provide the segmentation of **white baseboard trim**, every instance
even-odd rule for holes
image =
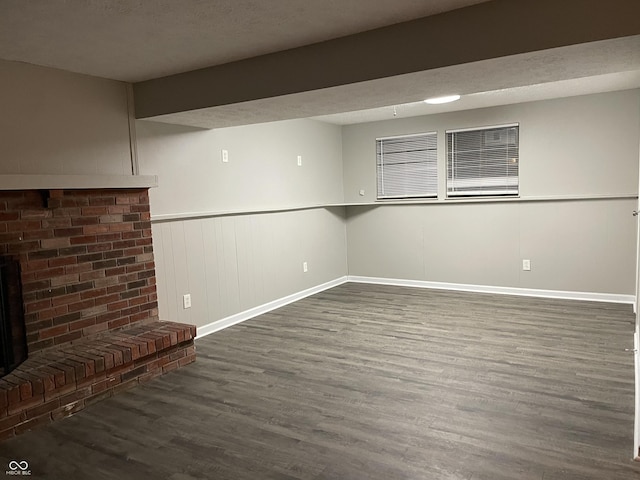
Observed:
[[[524,296],[563,299],[618,303],[635,305],[635,296],[631,295],[599,293],[533,289],[524,288],[491,286],[412,280],[359,276],[348,276],[348,282],[377,284],[412,287],[449,290],[472,292]]]
[[[312,295],[345,283],[348,281],[348,277],[344,276],[322,284],[275,300],[239,313],[232,315],[197,328],[197,339],[260,315],[271,311]]]
[[[633,460],[637,462],[640,461],[640,357],[637,350],[640,348],[640,331],[636,322],[636,329],[634,333],[634,363],[635,385],[635,404],[634,425]]]
[[[336,279],[238,313],[197,328],[197,334],[196,338],[200,338],[263,314],[312,295],[348,282],[436,289],[472,292],[564,299],[630,304],[635,307],[635,296],[631,295],[563,291],[477,285],[414,280],[359,276],[344,276]]]

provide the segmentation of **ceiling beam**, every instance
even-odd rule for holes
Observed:
[[[448,12],[315,44],[134,84],[136,118],[143,118],[251,101],[357,83],[399,75],[572,45],[640,34],[640,1],[632,0],[495,0]]]

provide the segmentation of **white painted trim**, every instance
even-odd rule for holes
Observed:
[[[472,131],[476,131],[487,130],[491,129],[502,128],[519,127],[519,123],[509,123],[511,124],[496,125],[492,125],[477,127],[473,127],[457,129],[445,130],[445,134],[452,133],[460,133]]]
[[[547,290],[509,287],[489,286],[413,280],[358,276],[348,276],[348,282],[389,285],[448,290],[510,295],[577,300],[630,304],[635,304],[635,296],[631,295],[600,293]]]
[[[158,179],[157,175],[64,175],[14,174],[9,175],[0,175],[0,190],[75,189],[98,189],[153,188],[158,186]]]
[[[299,300],[323,291],[343,284],[348,281],[347,276],[345,276],[281,298],[213,322],[197,328],[197,333],[196,340],[210,334],[258,316]]]
[[[168,222],[175,221],[216,217],[242,215],[266,214],[275,213],[291,212],[316,209],[322,209],[342,207],[342,204],[319,204],[313,205],[287,207],[281,207],[268,208],[257,210],[239,210],[200,212],[187,212],[172,214],[166,214],[152,215],[151,219],[152,223]]]
[[[636,330],[634,333],[634,358],[635,394],[634,430],[634,436],[632,457],[635,462],[640,461],[639,451],[640,445],[640,432],[638,426],[638,421],[640,414],[640,406],[638,401],[640,398],[640,358],[638,350],[640,348],[639,339],[640,332],[638,331],[638,327],[636,324]]]
[[[606,302],[628,304],[635,305],[635,297],[631,295],[609,294],[585,292],[577,292],[489,286],[400,279],[393,279],[376,277],[354,276],[345,276],[336,279],[238,313],[197,328],[197,339],[284,306],[312,295],[348,282],[376,284],[448,290],[538,297],[577,300]]]
[[[437,131],[430,131],[428,132],[422,132],[410,134],[402,135],[398,135],[383,137],[378,137],[375,139],[376,141],[383,140],[390,140],[408,138],[426,135],[437,135]]]
[[[133,87],[132,83],[126,83],[126,91],[128,114],[129,140],[130,148],[131,172],[133,176],[139,175],[139,166],[137,146],[137,140],[135,112],[135,107]]]
[[[538,202],[586,201],[638,199],[638,193],[627,193],[623,194],[549,196],[525,197],[508,196],[463,198],[459,197],[438,198],[434,197],[424,198],[419,200],[411,199],[400,201],[396,199],[379,199],[369,202],[357,202],[335,203],[311,204],[298,206],[232,210],[183,212],[152,215],[151,219],[152,223],[179,221],[185,220],[238,215],[261,214],[288,212],[305,210],[350,207],[372,207],[395,206],[428,205],[447,205],[481,203]]]

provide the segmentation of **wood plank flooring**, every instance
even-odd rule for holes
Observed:
[[[355,284],[343,285],[196,341],[198,362],[88,408],[70,418],[0,444],[0,473],[11,460],[28,460],[33,478],[70,479],[228,479],[321,480],[325,479],[568,480],[640,479],[640,466],[632,461],[634,381],[632,355],[623,351],[633,346],[633,317],[631,306]]]

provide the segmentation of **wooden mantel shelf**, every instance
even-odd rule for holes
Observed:
[[[60,189],[118,189],[141,188],[152,188],[158,186],[158,177],[154,175],[131,175],[127,176],[113,175],[26,175],[0,175],[0,190],[37,190]]]

